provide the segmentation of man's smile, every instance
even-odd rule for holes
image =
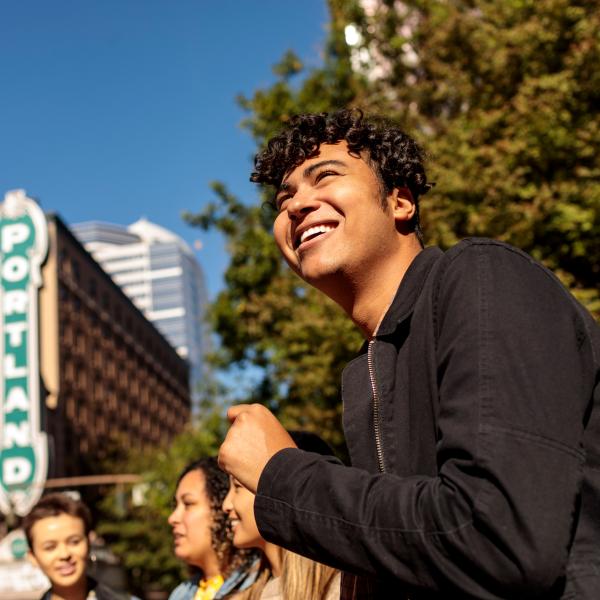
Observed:
[[[307,243],[324,234],[331,232],[337,227],[338,223],[332,222],[322,223],[306,224],[297,228],[293,236],[293,247],[295,251]]]

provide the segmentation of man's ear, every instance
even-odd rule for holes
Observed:
[[[397,226],[401,227],[411,221],[415,214],[416,210],[416,206],[412,194],[409,189],[405,187],[394,188],[389,195],[388,198]]]

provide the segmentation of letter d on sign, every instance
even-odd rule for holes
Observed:
[[[3,462],[3,477],[4,483],[8,486],[21,484],[28,480],[32,472],[32,465],[26,458],[18,457],[12,457],[8,458],[5,458]]]

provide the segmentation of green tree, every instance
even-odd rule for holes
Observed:
[[[424,144],[432,158],[432,173],[439,184],[422,202],[427,240],[446,248],[465,236],[478,235],[504,240],[523,249],[552,269],[592,311],[600,316],[600,113],[600,74],[596,66],[600,58],[600,3],[596,0],[508,0],[504,2],[415,0],[408,2],[382,1],[370,16],[358,11],[346,13],[361,34],[352,56],[365,55],[362,72],[376,74],[365,106],[402,119]]]
[[[338,399],[338,377],[344,365],[360,346],[361,337],[336,306],[296,278],[283,263],[272,239],[271,230],[274,214],[269,205],[271,190],[263,190],[257,204],[244,203],[229,193],[225,185],[218,182],[213,184],[216,200],[208,204],[201,213],[183,215],[189,223],[205,228],[216,228],[226,236],[231,261],[225,275],[226,286],[208,311],[212,326],[221,338],[220,350],[212,356],[214,364],[224,370],[230,367],[258,367],[262,376],[252,391],[234,399],[241,401],[255,401],[264,403],[277,412],[286,427],[314,430],[339,449],[344,446],[340,423],[341,409]],[[306,72],[299,58],[290,50],[273,69],[277,79],[270,89],[256,91],[251,98],[240,96],[239,103],[250,114],[244,123],[260,145],[272,135],[294,114],[305,111],[324,111],[347,106],[361,91],[361,80],[353,75],[341,26],[335,25],[335,14],[323,68]]]
[[[447,248],[464,236],[483,235],[514,243],[550,267],[590,309],[600,314],[598,279],[600,264],[600,116],[596,108],[600,102],[600,15],[598,1],[538,0],[454,0],[385,0],[369,4],[368,15],[359,1],[330,0],[331,25],[322,68],[306,71],[297,56],[290,51],[274,69],[277,79],[272,86],[238,100],[249,115],[243,124],[252,133],[258,148],[293,114],[357,106],[394,117],[422,142],[431,157],[430,174],[437,187],[421,200],[426,242]],[[270,192],[263,189],[259,203],[243,202],[230,194],[223,183],[213,185],[216,198],[201,213],[185,215],[191,224],[220,230],[226,237],[231,258],[225,277],[226,286],[211,308],[210,317],[222,344],[215,362],[220,368],[257,366],[264,375],[256,387],[238,400],[264,402],[278,412],[286,426],[312,428],[340,447],[338,384],[340,371],[362,342],[359,334],[334,305],[306,286],[283,265],[271,237],[272,214],[264,204]]]

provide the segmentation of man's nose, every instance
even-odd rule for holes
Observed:
[[[309,213],[317,209],[320,203],[316,195],[316,191],[308,187],[300,187],[288,203],[287,208],[289,218],[292,220],[300,219],[304,217]]]

